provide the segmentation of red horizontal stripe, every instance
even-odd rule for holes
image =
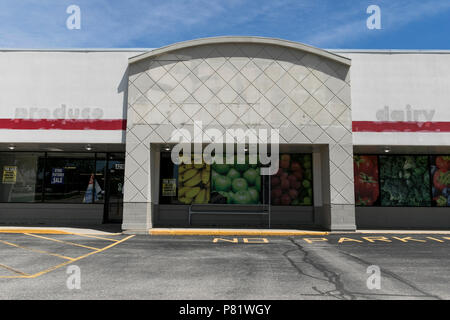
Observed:
[[[403,122],[381,121],[353,121],[352,128],[352,132],[450,132],[450,122]]]
[[[126,120],[122,119],[0,119],[0,129],[33,130],[121,130],[126,130]],[[450,132],[450,122],[393,122],[389,121],[385,122],[381,121],[352,121],[353,132]]]
[[[120,119],[0,119],[0,129],[32,130],[108,130],[126,130],[126,120]]]

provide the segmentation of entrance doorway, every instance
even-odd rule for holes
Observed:
[[[104,218],[104,223],[121,223],[123,216],[123,203],[124,169],[124,154],[120,153],[110,153],[108,155],[106,172],[105,191]]]

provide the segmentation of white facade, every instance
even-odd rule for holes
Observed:
[[[128,58],[143,52],[136,51],[0,51],[0,68],[2,75],[0,79],[0,86],[2,90],[0,97],[0,119],[54,119],[99,120],[107,123],[109,119],[118,123],[126,118],[126,102]],[[124,130],[43,130],[11,129],[4,123],[0,128],[0,143],[10,142],[17,143],[124,143]]]
[[[239,126],[258,128],[264,127],[280,129],[280,149],[289,151],[306,150],[314,155],[314,210],[308,219],[325,228],[335,230],[353,230],[355,226],[353,187],[353,153],[383,153],[387,146],[397,153],[450,154],[450,51],[393,51],[323,50],[284,40],[244,37],[224,37],[190,41],[154,50],[0,50],[0,88],[0,151],[8,151],[13,144],[16,151],[84,151],[86,145],[94,145],[99,152],[126,151],[124,229],[145,229],[151,227],[158,204],[159,154],[162,146],[170,143],[170,134],[176,128],[192,129],[193,119],[227,128]],[[430,225],[449,224],[448,218],[443,222],[440,210]],[[419,208],[397,210],[405,217]],[[362,208],[375,217],[375,208]],[[391,220],[385,215],[381,224],[389,225]],[[418,221],[426,226],[422,216]]]
[[[433,132],[420,132],[421,128],[417,126],[414,132],[360,132],[354,131],[353,136],[354,145],[378,145],[382,144],[396,146],[450,146],[450,52],[446,51],[440,52],[383,51],[375,52],[351,52],[339,51],[339,53],[348,57],[352,60],[351,76],[352,82],[352,122],[377,122],[389,121],[408,122],[441,122],[440,126],[436,126]],[[440,128],[443,132],[438,132]]]

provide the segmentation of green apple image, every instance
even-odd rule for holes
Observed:
[[[261,192],[261,178],[259,177],[260,178],[256,179],[255,183],[255,187],[258,192]]]
[[[226,176],[218,175],[217,177],[216,175],[214,182],[216,192],[217,191],[229,191],[231,187],[231,180],[230,178]]]
[[[247,190],[248,186],[248,184],[246,180],[242,178],[236,178],[238,179],[234,179],[232,183],[232,188],[233,192],[239,192],[237,191]],[[216,182],[217,184],[217,181]]]
[[[237,192],[236,192],[233,197],[233,202],[237,204],[252,204],[253,202],[252,196],[251,195],[249,191],[245,190],[241,190]]]
[[[232,184],[231,185],[231,189],[234,191],[232,192],[237,192],[243,190],[247,190],[248,186],[247,180],[246,180],[243,178],[236,178],[238,179],[234,179]]]
[[[255,185],[257,179],[260,178],[258,171],[252,168],[250,168],[244,172],[243,176],[247,181],[249,185]]]
[[[250,187],[248,190],[249,193],[252,199],[254,204],[258,203],[260,196],[258,190],[254,187]]]
[[[232,180],[233,180],[237,178],[240,178],[241,176],[240,172],[233,168],[232,168],[228,171],[227,176]]]
[[[230,169],[230,166],[226,164],[218,164],[214,163],[213,166],[213,170],[220,174],[227,174]]]

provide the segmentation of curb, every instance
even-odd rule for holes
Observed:
[[[312,231],[305,231],[285,230],[287,231],[279,230],[236,230],[210,229],[150,229],[147,234],[154,236],[159,235],[182,236],[191,235],[208,236],[299,236],[312,235],[310,236],[328,235],[330,232]]]
[[[29,233],[33,234],[64,235],[78,235],[76,234],[89,235],[105,236],[114,235],[121,235],[122,233],[99,232],[94,230],[89,230],[85,229],[79,230],[71,230],[70,228],[67,230],[62,230],[66,228],[16,228],[0,228],[0,234],[20,234]]]
[[[74,234],[69,232],[59,230],[49,229],[0,229],[0,233],[7,233],[20,234],[24,233],[43,234],[64,234],[68,235],[69,234]]]

